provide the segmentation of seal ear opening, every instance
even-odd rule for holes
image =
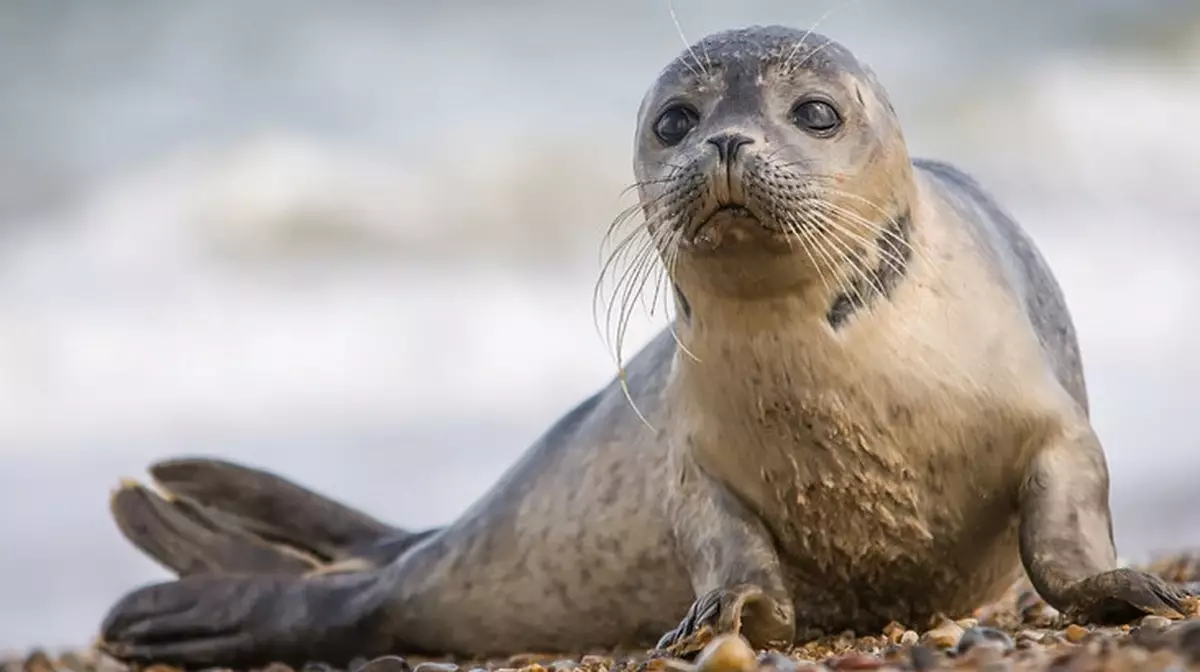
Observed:
[[[235,521],[239,527],[266,540],[289,545],[326,560],[343,559],[353,554],[352,550],[371,546],[382,539],[406,534],[365,514],[268,472],[222,460],[199,458],[185,458],[163,461],[152,465],[149,470],[156,483],[166,491],[194,501]]]

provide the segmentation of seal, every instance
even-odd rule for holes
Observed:
[[[711,34],[664,68],[639,108],[634,163],[647,246],[669,272],[676,311],[673,323],[640,351],[611,383],[560,418],[474,506],[445,527],[417,532],[394,528],[261,470],[201,459],[173,460],[152,470],[167,495],[127,486],[113,499],[113,512],[132,541],[181,577],[135,590],[116,602],[102,625],[102,647],[119,659],[197,666],[241,666],[409,652],[466,657],[655,646],[676,651],[696,633],[738,631],[757,647],[781,647],[822,632],[879,630],[891,620],[918,625],[936,613],[961,616],[999,596],[1024,570],[1045,601],[1080,622],[1124,623],[1144,614],[1181,615],[1185,588],[1117,565],[1110,519],[1106,460],[1092,426],[1077,337],[1062,292],[1030,237],[972,178],[948,164],[910,157],[896,113],[872,71],[830,38],[784,27],[754,27]]]

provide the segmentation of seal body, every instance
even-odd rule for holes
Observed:
[[[1043,433],[1051,430],[1057,409],[1084,408],[1083,386],[1073,398],[1065,387],[1081,380],[1070,323],[1056,285],[1037,282],[1045,267],[1034,251],[1009,242],[1022,234],[1007,221],[988,217],[995,206],[970,194],[967,178],[949,167],[917,161],[910,241],[916,250],[890,300],[873,307],[871,314],[835,330],[824,320],[804,320],[803,297],[759,301],[710,323],[698,308],[690,328],[707,332],[691,349],[702,362],[682,364],[667,396],[673,408],[669,426],[695,463],[681,467],[699,470],[729,488],[763,523],[775,545],[800,624],[832,632],[848,629],[876,631],[891,620],[918,625],[938,611],[962,614],[999,595],[1019,577],[1018,504],[1023,475]],[[1051,332],[1039,333],[1027,315],[1026,288],[1038,296]],[[1062,349],[1048,350],[1041,343],[1062,333],[1069,335]],[[1052,362],[1064,361],[1062,379],[1055,377]]]
[[[393,528],[263,472],[202,459],[157,466],[155,478],[176,496],[167,501],[136,487],[119,492],[112,509],[128,538],[181,575],[180,580],[136,590],[114,606],[103,627],[104,647],[117,658],[211,665],[349,658],[391,652],[485,655],[658,646],[680,653],[700,627],[740,631],[757,646],[783,646],[818,632],[877,630],[893,620],[918,626],[935,613],[962,615],[1000,595],[1025,570],[1048,602],[1081,620],[1119,621],[1181,609],[1182,591],[1145,574],[1117,569],[1107,502],[1108,476],[1101,447],[1090,427],[1082,366],[1069,312],[1055,278],[1027,235],[969,176],[946,164],[910,158],[894,110],[874,75],[841,45],[816,34],[769,26],[718,33],[691,47],[661,73],[639,110],[634,162],[648,234],[673,283],[678,318],[629,362],[624,375],[566,414],[470,510],[444,528],[416,533]]]

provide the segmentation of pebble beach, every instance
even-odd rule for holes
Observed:
[[[800,644],[789,651],[753,650],[739,634],[714,635],[703,629],[668,652],[593,652],[572,656],[529,653],[498,660],[447,660],[407,658],[399,655],[356,659],[340,669],[315,660],[297,669],[277,662],[253,672],[566,672],[571,669],[590,672],[791,672],[831,670],[985,670],[995,672],[1011,670],[1108,671],[1200,669],[1200,598],[1192,598],[1182,619],[1149,614],[1134,623],[1118,627],[1092,627],[1071,623],[1039,598],[1027,581],[1020,581],[998,602],[980,608],[968,618],[952,619],[939,615],[927,624],[890,624],[878,633],[843,632]],[[92,649],[56,652],[34,649],[23,655],[0,658],[0,672],[182,672],[165,664],[131,668]],[[1160,558],[1141,569],[1195,589],[1200,587],[1200,554],[1182,554]]]

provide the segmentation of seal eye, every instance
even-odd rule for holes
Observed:
[[[829,103],[819,100],[806,100],[797,104],[792,111],[792,121],[798,127],[815,135],[826,136],[832,133],[841,125],[842,121],[838,113]]]
[[[699,117],[693,109],[685,105],[673,105],[662,112],[655,123],[654,128],[655,135],[667,146],[673,146],[681,142],[696,125]]]

